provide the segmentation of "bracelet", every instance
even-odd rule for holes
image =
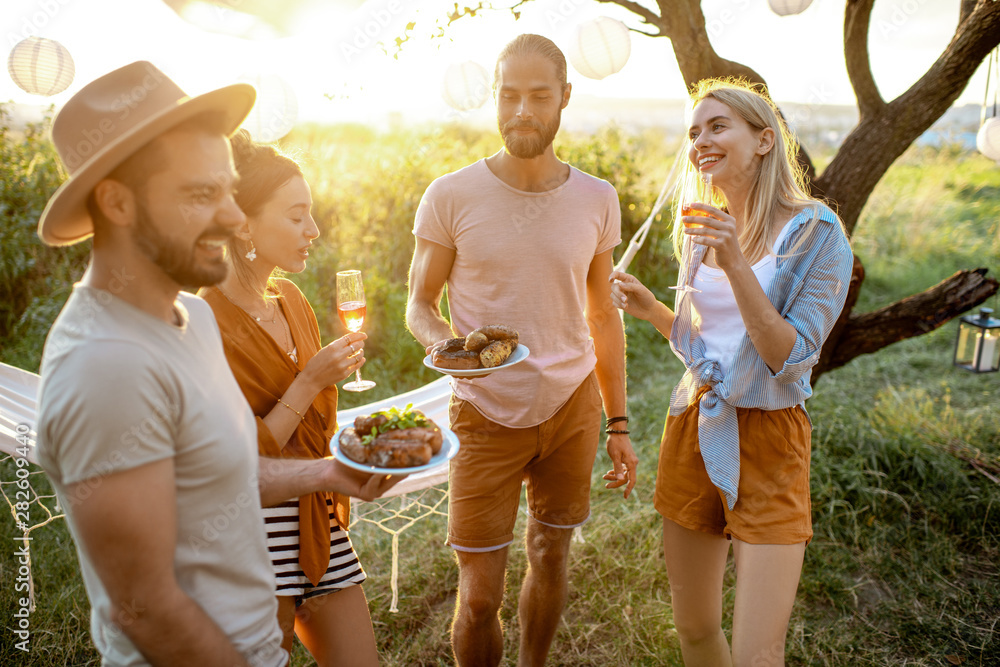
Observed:
[[[605,432],[607,434],[622,434],[627,435],[631,432],[628,430],[624,430],[606,429]]]
[[[303,418],[302,413],[297,410],[290,405],[286,403],[286,402],[279,398],[278,402],[293,412],[301,419]]]
[[[606,428],[610,428],[612,424],[624,421],[628,421],[628,416],[620,416],[618,417],[611,417],[606,420]]]

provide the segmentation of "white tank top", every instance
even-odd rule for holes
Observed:
[[[710,267],[702,263],[699,267],[692,285],[702,291],[690,293],[692,308],[692,327],[705,344],[707,358],[718,362],[724,375],[728,372],[734,356],[746,332],[745,325],[739,312],[730,282],[722,269]],[[751,267],[762,288],[766,291],[776,271],[776,254],[768,254]],[[776,253],[790,228],[787,222],[775,241],[772,251]]]

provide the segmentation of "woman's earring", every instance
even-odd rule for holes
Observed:
[[[251,238],[249,241],[249,250],[245,256],[252,263],[256,258],[256,252]]]

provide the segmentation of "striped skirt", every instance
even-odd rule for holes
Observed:
[[[347,532],[342,529],[335,520],[333,502],[328,497],[327,502],[330,515],[331,537],[330,564],[318,585],[314,587],[299,566],[299,533],[298,500],[292,500],[273,507],[263,509],[267,534],[267,543],[276,577],[277,596],[295,596],[297,607],[306,599],[334,592],[363,582],[367,578],[354,551]]]

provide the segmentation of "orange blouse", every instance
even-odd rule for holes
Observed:
[[[272,458],[320,459],[330,455],[329,443],[337,428],[337,387],[329,386],[318,394],[284,447],[279,446],[262,418],[270,412],[298,374],[322,346],[315,313],[297,286],[287,279],[276,280],[279,293],[278,301],[289,324],[298,362],[293,361],[252,317],[233,303],[216,287],[204,288],[199,293],[212,307],[220,329],[225,353],[236,380],[257,418],[259,455]],[[319,492],[299,497],[299,565],[313,585],[317,585],[329,566],[330,546],[330,529],[327,497],[333,499],[337,523],[346,530],[349,524],[350,507],[348,497],[326,492]]]

